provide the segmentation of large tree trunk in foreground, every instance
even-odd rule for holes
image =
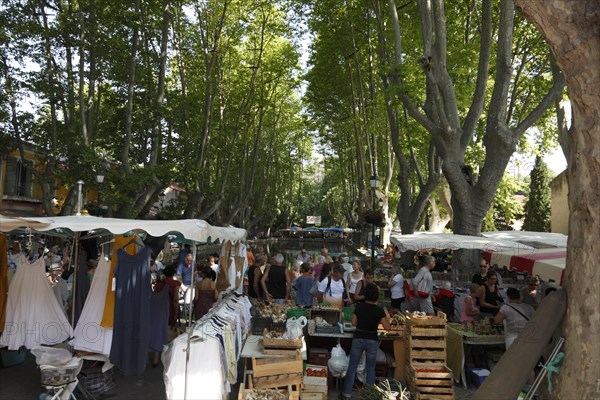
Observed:
[[[570,212],[566,287],[568,295],[567,316],[564,326],[566,342],[564,349],[565,356],[554,394],[558,399],[597,399],[600,392],[600,313],[598,306],[600,293],[600,278],[598,272],[598,227],[600,223],[600,209],[598,205],[600,173],[600,4],[597,0],[514,0],[517,6],[526,18],[535,25],[546,39],[556,57],[556,61],[566,78],[569,96],[572,102],[573,123],[571,128],[570,159],[567,172],[569,187],[569,206]]]

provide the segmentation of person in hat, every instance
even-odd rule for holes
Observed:
[[[63,266],[59,263],[52,263],[49,268],[48,277],[49,282],[51,286],[52,290],[56,297],[59,304],[65,313],[67,315],[68,307],[68,303],[69,295],[67,282],[61,277],[63,270]]]

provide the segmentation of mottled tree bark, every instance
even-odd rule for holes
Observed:
[[[563,399],[587,399],[598,398],[600,391],[600,313],[599,305],[600,281],[598,265],[598,227],[600,223],[600,209],[598,205],[600,178],[600,3],[596,0],[515,0],[515,4],[522,14],[536,26],[548,42],[556,58],[557,64],[566,77],[568,93],[571,100],[573,121],[570,131],[570,154],[567,174],[569,185],[569,206],[570,212],[566,285],[568,300],[564,332],[566,343],[564,348],[565,358],[555,388],[554,398]]]

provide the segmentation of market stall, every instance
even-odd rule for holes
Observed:
[[[481,237],[461,235],[446,233],[418,232],[413,234],[405,235],[395,232],[390,237],[391,242],[402,252],[409,251],[417,251],[421,249],[451,249],[455,250],[460,249],[476,249],[496,251],[502,251],[506,249],[533,249],[533,247],[522,243],[500,237]]]
[[[447,365],[452,370],[453,376],[456,382],[462,381],[463,385],[467,388],[466,363],[473,354],[480,354],[491,348],[504,348],[505,340],[502,327],[491,326],[488,321],[479,321],[474,324],[464,323],[466,324],[449,323],[447,330]],[[490,365],[486,357],[483,357],[483,364],[489,371]]]
[[[78,241],[102,236],[127,234],[132,235],[127,244],[133,243],[137,233],[155,237],[168,236],[172,240],[194,243],[240,241],[246,238],[246,230],[232,227],[215,227],[202,220],[134,220],[83,216],[20,218],[11,218],[0,216],[0,231],[9,232],[19,229],[25,230],[30,242],[32,234],[42,234],[72,239],[76,242],[74,248],[78,249]],[[244,259],[240,263],[236,254],[221,254],[228,261],[224,265],[230,265],[227,288],[241,293],[241,278],[247,266],[245,255],[245,245],[227,247],[243,251]],[[146,291],[150,290],[149,265],[150,251],[144,248],[144,243],[138,241],[137,249],[132,257],[138,257],[141,268],[137,268],[145,274],[139,283],[148,283]],[[120,301],[130,308],[139,304],[147,308],[149,300],[134,299],[131,303]],[[16,338],[23,336],[13,327],[17,325],[7,319],[10,335]],[[187,375],[189,357],[184,360],[184,373],[180,375],[187,388]],[[137,276],[132,276],[130,281],[120,281],[128,286],[136,286]],[[189,351],[191,340],[191,329],[184,341],[184,345]],[[59,338],[50,342],[43,340],[38,344],[53,344],[61,342],[62,336],[53,335]],[[54,325],[69,326],[67,333],[72,334],[71,325],[61,320]],[[148,346],[141,343],[140,354],[147,356]],[[145,334],[146,328],[136,328],[135,336]],[[76,253],[72,258],[77,272],[78,258]],[[11,348],[19,345],[16,340],[10,340]],[[129,370],[134,374],[140,369],[135,367]],[[9,340],[6,328],[3,339]],[[133,309],[133,314],[145,314],[142,310],[138,313]],[[50,304],[54,301],[53,295],[50,295]],[[145,368],[145,362],[141,362],[140,368]],[[194,264],[192,264],[192,277],[194,274]],[[43,271],[43,264],[37,270]],[[195,258],[195,245],[192,249]],[[127,336],[131,334],[126,327]],[[32,329],[24,327],[29,333]],[[113,349],[116,344],[113,339]],[[19,315],[16,311],[12,315]],[[111,363],[113,358],[111,352]],[[117,285],[119,280],[117,275]]]
[[[566,262],[567,248],[544,248],[542,249],[513,249],[501,251],[483,251],[484,258],[492,265],[496,264],[500,268],[505,267],[509,269],[513,269],[519,272],[526,272],[531,276],[539,276],[542,280],[547,281],[553,280],[554,282],[562,284],[564,278]]]

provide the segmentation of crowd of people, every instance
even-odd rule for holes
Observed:
[[[518,335],[524,328],[543,298],[556,289],[551,286],[543,287],[539,277],[529,277],[524,286],[519,289],[512,287],[507,288],[505,297],[501,293],[503,287],[501,275],[491,267],[483,258],[480,262],[480,271],[473,276],[469,291],[469,295],[465,298],[461,307],[461,322],[471,322],[488,318],[495,324],[504,324],[506,349],[512,344]]]

